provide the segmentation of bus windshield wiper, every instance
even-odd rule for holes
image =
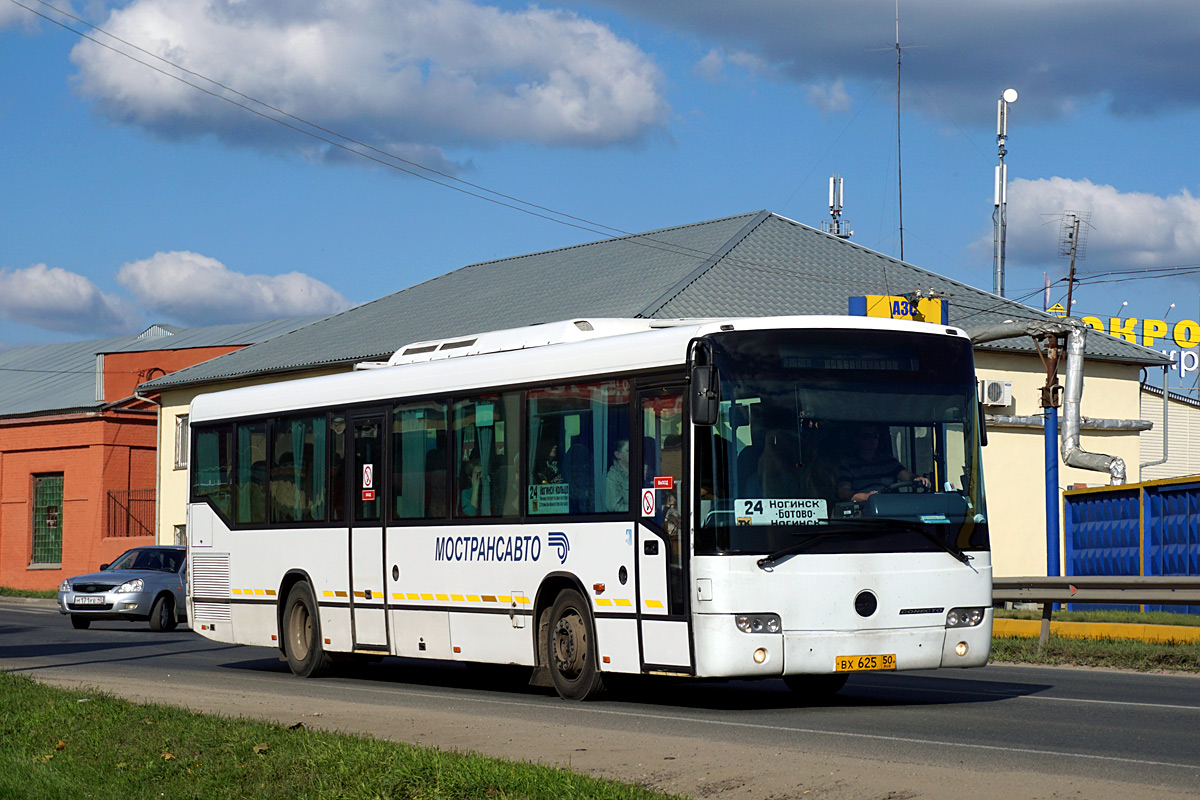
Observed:
[[[967,566],[973,557],[955,545],[943,539],[931,531],[920,525],[900,520],[886,519],[857,519],[841,519],[827,520],[827,524],[851,527],[888,527],[898,530],[914,532],[918,533]]]
[[[792,545],[770,554],[760,559],[756,562],[759,567],[765,569],[772,566],[784,557],[802,552],[807,549],[821,539],[829,537],[834,534],[827,532],[823,532],[813,534],[803,541]]]

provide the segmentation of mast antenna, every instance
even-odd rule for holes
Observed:
[[[843,179],[837,175],[833,175],[829,181],[829,206],[831,219],[822,222],[822,230],[841,239],[848,239],[853,235],[853,231],[849,229],[849,223],[841,218],[843,208],[844,194]]]

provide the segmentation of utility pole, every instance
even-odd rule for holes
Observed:
[[[1058,472],[1059,455],[1058,440],[1058,409],[1061,405],[1063,387],[1058,381],[1057,373],[1058,363],[1064,348],[1059,334],[1049,333],[1033,339],[1046,371],[1046,380],[1041,392],[1041,403],[1044,414],[1044,461],[1046,476],[1045,492],[1047,577],[1060,575],[1059,542],[1060,538]],[[1042,349],[1043,342],[1046,349]]]

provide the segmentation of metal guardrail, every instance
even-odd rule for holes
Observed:
[[[1068,602],[1085,603],[1195,605],[1200,604],[1200,577],[1079,576],[1062,577],[993,578],[993,597],[996,602],[1032,602],[1055,603]]]
[[[1200,577],[1176,576],[1165,577],[1119,576],[1069,576],[1065,577],[1035,577],[993,578],[993,602],[1022,602],[1042,604],[1042,619],[1039,646],[1044,646],[1048,639],[1054,603],[1138,604],[1167,605],[1200,605]]]

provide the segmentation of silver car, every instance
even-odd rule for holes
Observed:
[[[185,613],[186,548],[181,546],[145,546],[130,549],[110,564],[102,564],[99,572],[67,578],[59,587],[58,600],[60,613],[70,615],[73,627],[77,629],[87,629],[93,620],[114,619],[147,620],[153,631],[168,631],[174,629]]]

